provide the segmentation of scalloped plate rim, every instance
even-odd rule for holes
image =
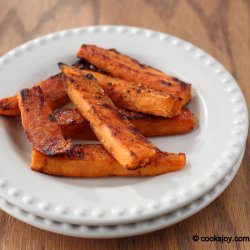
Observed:
[[[8,61],[8,57],[13,56],[15,52],[32,44],[32,43],[36,43],[45,39],[51,39],[51,37],[61,35],[66,35],[64,34],[84,31],[91,32],[95,31],[95,29],[104,32],[109,29],[113,32],[119,32],[124,29],[130,32],[136,31],[137,32],[153,34],[153,38],[161,36],[164,39],[173,39],[179,43],[183,43],[188,46],[195,50],[203,56],[209,57],[215,65],[219,66],[221,71],[225,72],[226,74],[230,76],[231,80],[230,80],[236,88],[237,93],[241,98],[241,104],[245,109],[244,113],[245,117],[245,122],[244,133],[242,137],[241,145],[238,145],[238,154],[242,149],[245,142],[248,129],[248,115],[246,103],[243,95],[240,89],[235,80],[228,72],[215,58],[208,54],[204,51],[196,46],[182,39],[170,35],[155,31],[135,27],[121,26],[92,26],[90,27],[76,28],[60,31],[43,36],[39,38],[36,38],[19,46],[15,49],[7,53],[0,58],[0,62]],[[164,207],[147,212],[141,215],[129,215],[122,218],[113,217],[107,218],[107,216],[100,218],[94,218],[88,219],[80,217],[69,216],[68,214],[64,215],[41,211],[37,212],[41,215],[44,215],[48,217],[53,219],[57,218],[63,219],[66,221],[78,221],[87,222],[93,224],[111,224],[119,221],[123,223],[134,221],[143,220],[146,218],[154,217],[156,214],[159,215],[175,209],[182,205],[187,204],[190,200],[190,198],[178,203],[170,209],[164,209]],[[233,159],[230,163],[231,167],[225,170],[222,175],[214,181],[212,185],[208,186],[202,190],[199,194],[204,193],[223,178],[231,168],[236,161],[237,155],[234,155]],[[5,199],[17,204],[19,202],[14,197],[10,197],[5,190],[0,188],[0,193]],[[21,207],[26,208],[30,211],[35,210],[34,205],[32,208],[21,203]],[[197,194],[190,197],[194,199],[199,195]]]

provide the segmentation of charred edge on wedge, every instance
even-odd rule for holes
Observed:
[[[27,89],[24,89],[20,90],[20,93],[22,101],[26,101],[27,98],[29,94],[29,89],[25,88]]]

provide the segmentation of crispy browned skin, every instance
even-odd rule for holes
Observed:
[[[56,154],[63,153],[70,148],[71,144],[70,140],[65,140],[63,136],[59,126],[56,121],[41,89],[39,86],[36,86],[31,89],[23,89],[18,96],[18,102],[21,113],[22,124],[28,138],[32,144],[34,148],[43,153],[47,155],[52,155]]]
[[[163,174],[169,172],[180,170],[185,166],[186,160],[184,154],[170,154],[158,151],[156,156],[142,168],[134,170],[128,170],[121,165],[108,153],[102,145],[76,145],[69,151],[63,155],[51,156],[47,156],[33,149],[32,152],[32,158],[31,167],[33,170],[52,175],[72,177],[92,177],[115,176],[151,176]]]
[[[118,107],[126,108],[134,111],[149,114],[166,117],[171,117],[176,116],[180,114],[182,105],[178,98],[168,94],[149,88],[148,88],[143,85],[138,85],[131,82],[116,78],[97,72],[93,72],[89,70],[80,70],[75,67],[65,66],[64,69],[64,73],[69,76],[75,75],[80,76],[85,76],[89,78],[89,80],[97,81],[98,83],[104,90]]]
[[[64,105],[69,102],[69,99],[67,94],[64,89],[64,87],[61,81],[61,76],[62,75],[58,74],[57,75],[49,77],[48,79],[43,81],[36,84],[36,86],[40,86],[42,90],[51,109],[55,109],[60,107]],[[20,116],[20,111],[18,106],[17,95],[11,97],[0,100],[0,115],[13,116]]]
[[[138,131],[127,119],[126,117],[121,115],[116,107],[95,80],[88,76],[81,77],[73,75],[69,77],[65,75],[63,79],[65,84],[66,90],[70,98],[85,118],[89,121],[94,132],[104,146],[120,164],[130,169],[137,168],[146,164],[156,153],[156,147],[143,136]],[[64,71],[65,66],[60,64],[60,68]]]
[[[82,116],[81,112],[77,109],[68,109],[64,110],[56,110],[54,111],[54,115],[58,124],[60,127],[63,134],[65,138],[79,139],[88,140],[97,140],[97,138],[92,130],[90,126],[90,123]]]
[[[51,109],[54,109],[59,108],[68,103],[70,100],[66,92],[62,83],[61,76],[61,74],[57,74],[57,75],[50,77],[46,80],[39,83],[36,85],[40,86]]]
[[[98,68],[89,62],[81,58],[79,60],[75,62],[72,66],[79,68],[77,69],[86,70],[90,70],[96,72],[97,72],[111,76],[110,75],[107,71],[106,73],[105,71]]]
[[[144,64],[142,64],[135,60],[125,55],[118,53],[115,49],[108,50],[98,47],[94,45],[82,45],[80,49],[77,54],[78,57],[86,60],[97,67],[107,72],[116,77],[135,82],[137,84],[141,84],[148,87],[165,92],[174,96],[182,99],[182,105],[186,105],[191,98],[191,84],[185,82],[175,77],[165,74],[162,72]]]
[[[186,133],[190,131],[195,127],[196,123],[195,117],[189,109],[183,109],[178,117],[168,118],[159,117],[138,113],[132,111],[124,110],[120,110],[121,114],[126,116],[130,121],[138,130],[142,135],[147,136],[158,136],[179,134]],[[64,137],[69,138],[88,140],[95,140],[97,139],[90,126],[89,122],[82,116],[81,112],[77,109],[68,109],[64,110],[57,110],[53,113],[63,133]]]

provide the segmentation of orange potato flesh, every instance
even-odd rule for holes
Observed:
[[[195,117],[189,109],[183,109],[180,115],[176,117],[170,118],[157,117],[138,113],[131,111],[124,110],[120,110],[121,114],[126,116],[130,121],[138,130],[141,134],[148,137],[151,136],[158,136],[180,134],[185,133],[191,131],[195,127],[196,123]],[[97,140],[97,139],[90,126],[89,122],[83,117],[78,109],[68,109],[64,110],[57,110],[53,113],[60,127],[65,138],[81,139],[86,140]]]
[[[49,77],[49,78],[43,81],[36,84],[35,86],[40,86],[42,90],[51,109],[55,109],[61,107],[69,102],[69,98],[67,94],[64,89],[64,87],[61,81],[61,76],[62,75],[58,74],[57,75]],[[17,95],[11,97],[0,100],[0,115],[11,116],[20,116],[20,111],[18,105]]]
[[[125,80],[134,82],[137,84],[141,84],[147,87],[162,91],[168,94],[172,94],[173,96],[181,98],[183,106],[187,104],[191,98],[191,84],[185,82],[177,78],[163,73],[149,66],[140,63],[135,60],[130,58],[125,55],[121,54],[114,50],[109,50],[98,47],[94,45],[82,45],[80,49],[77,54],[78,57],[86,60],[97,67],[109,73],[115,77],[121,78]]]
[[[71,144],[70,140],[65,140],[59,127],[45,98],[40,87],[36,86],[31,89],[25,89],[21,90],[20,95],[17,96],[19,108],[21,113],[22,124],[27,136],[34,148],[35,148],[42,153],[49,155],[63,153],[70,148]]]
[[[104,146],[120,164],[129,169],[134,169],[144,165],[156,154],[156,147],[137,131],[133,124],[128,121],[125,116],[121,115],[116,107],[104,92],[97,82],[92,80],[92,76],[83,76],[85,77],[73,76],[69,77],[65,75],[64,78],[64,83],[68,94],[70,98],[85,118],[89,121],[94,132]],[[60,65],[61,70],[64,72],[66,65]]]
[[[77,145],[65,154],[53,156],[47,156],[34,149],[32,151],[32,156],[31,169],[46,174],[69,177],[94,177],[117,176],[153,176],[183,169],[186,162],[185,154],[171,154],[158,151],[154,158],[149,161],[143,168],[132,170],[128,170],[121,165],[108,153],[102,145],[95,145]]]
[[[64,72],[66,75],[70,76],[74,75],[79,76],[93,76],[92,79],[97,81],[98,83],[109,96],[117,107],[126,108],[138,112],[160,116],[167,117],[171,117],[179,115],[181,111],[181,103],[178,98],[168,94],[163,93],[163,92],[148,88],[146,88],[142,85],[138,85],[131,82],[127,81],[117,78],[112,77],[108,75],[88,70],[80,70],[75,67],[65,67]]]

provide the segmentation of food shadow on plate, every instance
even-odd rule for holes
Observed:
[[[1,123],[3,124],[8,136],[9,136],[10,140],[9,141],[11,144],[13,148],[23,161],[26,163],[27,167],[30,165],[31,159],[31,145],[28,140],[23,129],[20,118],[4,117],[0,118],[2,119]]]
[[[179,178],[183,178],[188,179],[191,174],[191,167],[189,163],[188,163],[185,169],[177,172],[168,173],[161,175],[149,177],[108,177],[92,178],[88,179],[84,178],[74,178],[54,177],[48,176],[45,178],[53,178],[53,182],[57,182],[61,186],[59,183],[68,186],[68,190],[70,190],[81,199],[82,195],[82,190],[89,190],[86,192],[84,192],[84,199],[88,199],[89,201],[100,202],[106,197],[110,197],[110,194],[115,200],[119,201],[121,199],[121,195],[114,196],[113,191],[115,187],[118,190],[124,190],[124,187],[128,192],[123,193],[122,199],[126,199],[126,194],[130,195],[132,191],[136,196],[149,200],[153,200],[155,197],[155,193],[159,193],[166,197],[172,192],[179,188],[178,183]],[[105,196],[103,196],[103,192],[105,192]],[[102,195],[99,193],[101,191]]]
[[[182,170],[174,172],[167,173],[162,175],[145,177],[122,177],[114,176],[106,177],[84,178],[78,178],[56,177],[52,177],[57,181],[62,182],[69,185],[87,187],[109,187],[130,186],[135,186],[143,183],[144,182],[152,182],[155,178],[154,182],[155,181],[159,180],[159,178],[165,178],[167,174],[169,179],[168,182],[173,176],[173,174],[178,173],[178,174],[184,171],[186,176],[190,174],[191,168],[190,163],[187,163],[186,167]]]

